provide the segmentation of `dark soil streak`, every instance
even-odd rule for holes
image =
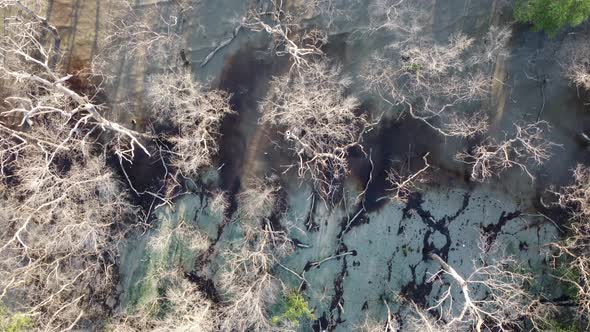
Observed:
[[[388,272],[388,276],[387,278],[388,282],[391,282],[392,273],[393,263],[394,256],[392,256],[387,262]]]
[[[269,218],[268,219],[273,230],[274,231],[287,231],[280,221],[283,220],[283,216],[287,213],[288,209],[288,196],[287,192],[284,188],[284,186],[277,182],[281,181],[275,181],[278,183],[274,183],[280,188],[281,188],[278,192],[277,197],[278,195],[277,201]]]
[[[373,163],[372,168],[368,157],[360,153],[351,153],[349,162],[351,170],[351,177],[355,179],[360,189],[364,189],[372,171],[373,178],[366,191],[363,204],[368,213],[377,212],[389,203],[389,199],[382,199],[390,194],[391,186],[387,179],[387,172],[394,167],[402,165],[409,166],[408,172],[415,172],[424,167],[423,157],[426,153],[430,153],[429,162],[434,168],[426,173],[431,174],[436,169],[441,169],[443,174],[435,176],[440,179],[444,178],[455,183],[463,183],[465,174],[457,170],[449,169],[443,161],[444,157],[440,153],[445,142],[431,129],[421,122],[411,118],[406,118],[399,121],[395,119],[382,119],[378,127],[365,137],[363,143],[364,149],[368,154],[370,150]],[[366,102],[360,106],[369,113],[373,113],[374,104]]]
[[[502,228],[506,225],[508,221],[518,218],[522,212],[518,211],[507,213],[504,210],[501,214],[499,219],[497,223],[490,224],[486,226],[482,226],[482,232],[486,237],[486,243],[489,247],[496,239],[498,235],[502,230]]]
[[[316,214],[319,197],[315,191],[313,194],[311,206],[310,208],[304,224],[309,232],[315,232],[319,230],[319,226],[320,225],[315,222],[315,216]]]
[[[342,270],[341,271],[334,281],[334,287],[335,293],[332,299],[329,312],[330,312],[328,323],[326,330],[330,331],[334,331],[338,324],[340,324],[344,322],[341,317],[342,315],[341,306],[343,307],[345,301],[343,297],[344,293],[344,287],[343,285],[344,279],[347,274],[347,261],[346,256],[342,258],[343,260]]]
[[[206,295],[206,297],[215,303],[221,303],[221,298],[212,280],[202,277],[198,276],[195,272],[185,273],[185,277],[191,282],[194,283],[201,292]]]
[[[424,233],[423,244],[423,252],[424,260],[427,260],[430,253],[435,253],[442,257],[445,261],[448,259],[448,254],[452,243],[448,227],[449,223],[453,221],[466,211],[470,200],[470,193],[464,193],[462,206],[458,209],[456,213],[450,216],[445,216],[439,220],[435,219],[430,212],[423,209],[422,205],[424,201],[420,193],[415,193],[410,196],[406,207],[402,210],[404,219],[410,218],[413,210],[417,214],[428,228]],[[415,271],[416,265],[410,266],[412,274],[412,281],[405,285],[400,292],[420,305],[424,305],[428,296],[432,289],[432,283],[425,283],[426,275],[424,275],[421,282],[416,281],[416,273]],[[431,237],[436,231],[445,237],[445,243],[440,249],[434,246]],[[402,233],[404,229],[402,224],[403,219],[398,230],[398,234]],[[390,269],[390,276],[392,268],[388,265]]]
[[[121,168],[118,156],[112,155],[108,158],[107,162],[116,172],[124,185],[129,188],[129,183],[126,179],[125,174],[126,173],[131,183],[136,190],[141,193],[147,191],[158,192],[164,183],[164,178],[166,171],[160,159],[153,158],[144,153],[141,149],[136,149],[133,164],[123,160],[122,164],[124,171]],[[132,202],[137,205],[141,206],[147,211],[154,200],[153,196],[147,194],[137,195],[129,189],[132,194]]]
[[[417,265],[409,265],[412,276],[412,280],[400,289],[400,294],[406,298],[411,300],[419,306],[424,308],[426,305],[427,299],[432,290],[433,283],[426,283],[427,274],[424,274],[421,281],[418,281],[416,275],[416,269]]]
[[[219,188],[228,194],[229,207],[224,213],[223,221],[218,225],[217,236],[213,240],[209,249],[198,258],[196,264],[202,267],[209,263],[211,258],[215,252],[216,244],[221,238],[225,228],[232,220],[238,209],[237,195],[242,187],[242,180],[241,176],[245,160],[249,135],[253,129],[248,127],[258,118],[258,106],[259,94],[266,89],[273,68],[257,58],[255,53],[260,50],[250,45],[246,45],[226,59],[218,87],[231,95],[230,104],[235,113],[225,117],[220,128],[222,135],[220,141],[220,149],[216,162],[220,168],[220,179]],[[277,223],[273,221],[273,228]]]
[[[230,206],[225,215],[226,221],[219,226],[218,233],[218,240],[221,236],[224,227],[237,210],[238,206],[236,197],[241,187],[241,180],[240,175],[244,162],[247,145],[247,135],[245,123],[251,119],[257,119],[257,97],[254,93],[259,84],[266,84],[266,79],[253,79],[266,72],[265,67],[255,56],[257,49],[246,46],[226,59],[219,84],[219,88],[231,94],[230,102],[232,109],[236,112],[225,117],[220,129],[222,136],[220,143],[220,149],[217,162],[220,166],[220,189],[227,192]]]

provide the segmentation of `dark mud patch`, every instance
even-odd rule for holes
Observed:
[[[155,198],[148,194],[142,194],[147,191],[158,193],[163,186],[166,173],[166,169],[159,158],[152,158],[142,150],[136,147],[135,152],[135,157],[131,163],[125,160],[119,161],[118,157],[114,155],[110,156],[107,162],[116,172],[124,185],[127,187],[133,186],[133,188],[129,188],[135,203],[147,209],[151,206]],[[131,189],[135,189],[141,195],[138,195]],[[127,181],[126,175],[130,179]]]
[[[68,57],[69,64],[68,67],[68,71],[72,75],[65,81],[68,88],[82,96],[87,96],[91,102],[97,105],[108,104],[108,96],[104,90],[99,88],[101,83],[99,78],[91,74],[91,63],[85,60],[75,57]]]
[[[247,145],[247,134],[243,125],[243,122],[250,117],[257,118],[255,111],[256,107],[256,102],[254,98],[251,94],[252,86],[256,84],[256,80],[253,79],[256,75],[257,62],[252,53],[254,52],[246,49],[241,49],[235,54],[231,56],[225,61],[221,79],[219,84],[219,88],[226,91],[231,94],[230,102],[232,109],[237,113],[226,116],[221,126],[222,137],[220,146],[219,161],[221,169],[221,189],[228,191],[234,191],[240,187],[235,188],[239,177],[240,171],[244,161],[244,157]]]
[[[268,219],[272,227],[273,231],[286,232],[287,230],[280,221],[283,220],[283,216],[287,213],[288,209],[287,200],[287,194],[285,190],[280,190],[278,196],[278,201],[276,205],[273,209],[273,211]]]
[[[456,185],[465,183],[466,174],[462,166],[457,164],[455,168],[450,168],[448,159],[445,155],[445,140],[422,122],[409,117],[400,120],[383,118],[378,127],[366,137],[363,143],[364,149],[370,158],[360,153],[351,153],[350,159],[351,177],[355,180],[359,190],[367,189],[363,204],[368,213],[378,211],[390,202],[386,197],[391,194],[391,185],[387,180],[388,171],[394,169],[402,174],[411,175],[425,166],[423,158],[429,152],[428,161],[432,167],[427,172],[426,178],[429,185],[441,185],[452,183]],[[372,105],[366,104],[362,106],[369,110]],[[371,181],[367,187],[367,183],[372,176]]]
[[[340,324],[344,322],[342,319],[342,309],[344,306],[344,287],[343,285],[344,279],[347,274],[347,261],[345,256],[343,262],[342,269],[335,279],[334,282],[334,289],[335,293],[331,301],[329,312],[329,316],[327,320],[327,326],[324,328],[329,331],[333,331]]]
[[[344,65],[349,65],[351,59],[350,55],[347,51],[349,50],[349,41],[350,33],[346,32],[347,33],[333,34],[328,36],[328,42],[321,47],[322,52],[329,58],[336,60]]]
[[[236,185],[239,181],[245,161],[246,154],[249,142],[258,125],[259,114],[258,105],[260,101],[266,94],[271,77],[279,72],[284,66],[284,60],[271,57],[261,57],[260,55],[267,51],[267,47],[255,48],[247,44],[226,59],[219,83],[219,88],[231,94],[230,103],[232,108],[236,113],[228,116],[224,119],[220,130],[222,134],[218,162],[221,168],[221,189],[228,191],[232,194],[236,194],[240,186]]]
[[[259,85],[264,80],[262,76],[267,76],[267,66],[258,59],[255,55],[258,50],[246,46],[227,58],[225,62],[219,84],[219,88],[231,94],[230,103],[235,113],[225,117],[220,129],[222,136],[220,140],[220,150],[217,161],[220,166],[220,189],[228,193],[229,208],[226,212],[226,219],[230,218],[237,211],[238,205],[236,197],[241,187],[241,173],[245,158],[248,140],[251,129],[247,125],[247,121],[256,122],[258,117],[257,112],[257,104],[258,98],[256,91]],[[219,225],[218,238],[220,238],[226,223]]]
[[[406,285],[404,285],[400,291],[400,295],[407,299],[411,300],[419,306],[421,307],[425,307],[430,293],[431,293],[433,287],[433,283],[426,282],[427,275],[425,274],[423,275],[421,280],[418,280],[416,274],[416,269],[417,265],[410,265],[409,267],[411,272],[412,278]]]
[[[202,277],[193,272],[188,272],[190,273],[185,273],[185,277],[192,283],[196,285],[199,290],[209,299],[215,303],[221,303],[221,297],[218,292],[212,280],[204,277]]]
[[[314,191],[312,194],[311,201],[311,205],[304,224],[309,232],[315,232],[319,230],[319,224],[315,222],[315,217],[317,209],[317,205],[318,205],[320,199],[318,194]]]
[[[203,258],[207,262],[213,253],[216,244],[221,237],[226,226],[232,219],[238,209],[237,195],[240,191],[244,182],[248,180],[242,178],[247,155],[248,146],[251,142],[252,136],[257,129],[259,116],[258,103],[265,95],[271,78],[283,65],[281,61],[269,56],[260,56],[268,51],[267,47],[255,47],[254,45],[246,44],[225,60],[221,76],[217,87],[231,94],[230,101],[231,108],[235,113],[225,117],[220,128],[221,135],[220,144],[220,150],[216,162],[219,166],[220,183],[219,188],[228,194],[229,208],[225,211],[223,222],[219,224],[216,238],[212,245]],[[278,221],[282,211],[275,210],[272,219],[273,227],[280,228]],[[279,206],[287,205],[283,202],[286,198],[282,194]]]
[[[326,313],[324,312],[322,316],[317,319],[312,325],[312,328],[314,332],[322,332],[326,331],[327,326],[328,328],[329,322]]]

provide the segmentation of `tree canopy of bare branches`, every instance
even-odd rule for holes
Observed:
[[[573,272],[574,278],[564,278],[561,276],[555,276],[574,288],[577,295],[576,299],[578,311],[588,319],[590,315],[590,209],[590,170],[587,166],[579,165],[573,171],[574,182],[570,185],[562,188],[559,192],[556,192],[558,199],[557,203],[571,213],[572,217],[568,225],[569,231],[565,240],[551,244],[557,250],[553,254],[556,263],[561,265],[561,267]]]
[[[392,199],[402,201],[406,200],[412,192],[419,190],[419,185],[426,181],[426,172],[431,166],[428,162],[428,157],[429,153],[423,155],[424,167],[414,172],[409,169],[410,165],[406,165],[400,169],[394,168],[390,169],[387,173],[387,180],[392,187],[391,190],[393,194]]]
[[[286,238],[282,232],[275,232],[267,223],[255,230],[247,225],[244,230],[244,239],[234,243],[222,253],[225,263],[219,278],[219,287],[223,292],[226,299],[223,308],[222,314],[224,318],[221,329],[225,331],[237,330],[242,331],[248,330],[259,331],[271,330],[271,326],[268,311],[271,305],[277,300],[277,296],[280,292],[282,285],[279,279],[272,275],[272,270],[277,264],[280,258],[292,250],[292,243]]]
[[[150,64],[160,66],[179,63],[180,52],[176,51],[182,48],[182,40],[180,33],[182,14],[190,8],[190,1],[182,0],[157,1],[150,3],[138,5],[135,1],[121,0],[109,4],[106,18],[107,22],[103,37],[99,39],[100,55],[94,59],[94,70],[108,78],[115,74],[112,70],[112,60],[117,59],[134,59],[134,61],[142,61],[148,59]]]
[[[141,140],[145,135],[126,128],[104,117],[101,113],[103,106],[93,103],[93,96],[87,96],[76,91],[69,83],[72,75],[62,73],[52,60],[55,47],[47,48],[42,41],[44,32],[50,30],[38,17],[32,18],[15,16],[10,18],[14,23],[6,25],[4,35],[0,41],[0,53],[3,61],[0,70],[3,86],[9,89],[5,98],[5,110],[1,115],[6,122],[0,125],[5,134],[16,135],[9,127],[14,120],[18,121],[17,131],[22,132],[26,131],[26,126],[32,126],[35,122],[50,118],[54,121],[68,124],[68,134],[60,141],[52,142],[50,149],[56,152],[65,149],[76,135],[83,145],[104,130],[114,137],[113,147],[121,158],[132,159],[136,148],[140,148],[149,155]],[[14,82],[7,85],[7,81]]]
[[[270,330],[270,321],[267,313],[269,306],[275,302],[279,289],[278,281],[271,273],[271,268],[276,264],[275,257],[272,252],[270,239],[263,234],[253,241],[236,243],[235,249],[228,249],[223,255],[227,265],[221,275],[219,285],[225,294],[227,301],[223,311],[224,319],[222,325],[222,330],[227,331],[236,330],[243,331],[248,330],[261,331]]]
[[[330,200],[336,189],[349,171],[347,159],[350,149],[358,147],[364,131],[369,125],[365,115],[359,112],[359,103],[356,98],[346,95],[346,89],[350,81],[341,75],[339,68],[330,68],[326,62],[320,62],[312,65],[299,73],[275,78],[271,84],[271,91],[261,104],[262,121],[269,123],[279,129],[297,160],[295,166],[301,178],[310,177],[325,200]]]
[[[412,117],[422,121],[443,136],[470,137],[487,131],[487,117],[484,104],[491,92],[493,63],[500,54],[504,54],[504,47],[510,36],[510,29],[492,27],[482,40],[475,40],[460,32],[450,35],[447,42],[437,42],[428,37],[429,15],[420,8],[426,4],[404,1],[377,0],[372,6],[372,22],[366,33],[377,31],[390,31],[396,37],[380,54],[376,54],[365,65],[363,76],[369,90],[377,93],[385,103],[409,113]]]
[[[109,296],[114,296],[114,277],[118,242],[125,233],[125,220],[133,215],[134,209],[127,201],[126,194],[105,165],[104,158],[90,156],[81,160],[57,162],[47,167],[47,155],[31,146],[21,153],[14,169],[14,177],[2,180],[18,184],[4,188],[2,209],[3,223],[1,257],[1,295],[3,300],[9,297],[18,299],[18,307],[33,319],[36,324],[50,330],[64,330],[74,328],[79,323],[102,319],[106,308],[104,303]]]
[[[241,237],[237,240],[229,243],[221,253],[225,264],[221,269],[217,283],[225,298],[222,309],[223,321],[219,327],[224,331],[267,331],[272,329],[268,311],[270,307],[277,300],[277,296],[284,287],[278,278],[273,275],[272,270],[279,264],[279,260],[293,251],[293,244],[284,231],[274,229],[268,218],[278,203],[278,192],[280,188],[275,182],[259,179],[248,184],[245,190],[238,197],[242,218],[240,222]]]
[[[50,331],[62,331],[100,325],[104,315],[113,308],[106,303],[116,302],[116,268],[119,242],[126,233],[129,222],[135,219],[136,209],[130,203],[125,190],[107,165],[107,157],[113,154],[122,159],[133,160],[137,148],[149,153],[142,140],[146,135],[130,130],[102,116],[104,107],[96,102],[94,96],[78,89],[72,83],[73,75],[62,72],[60,65],[59,34],[38,11],[44,8],[44,1],[1,1],[0,5],[9,13],[3,25],[3,34],[0,38],[0,82],[3,98],[0,108],[0,141],[2,201],[2,244],[0,250],[0,296],[2,301],[31,319],[34,327]],[[102,146],[101,136],[106,134],[113,142]]]
[[[219,130],[224,117],[234,112],[230,109],[228,93],[218,90],[206,90],[204,86],[194,80],[189,71],[180,69],[180,72],[170,72],[151,76],[148,81],[147,98],[153,118],[157,121],[162,122],[171,121],[178,129],[178,133],[169,138],[173,145],[171,164],[178,170],[187,176],[194,176],[201,168],[212,165],[212,159],[219,151],[219,141],[221,134]]]
[[[110,329],[120,331],[268,331],[296,326],[294,321],[274,327],[268,313],[281,291],[287,289],[276,272],[280,267],[306,283],[305,272],[338,260],[344,262],[342,273],[334,281],[333,304],[344,314],[343,279],[348,272],[344,256],[357,256],[357,250],[346,248],[344,235],[373,214],[359,198],[382,189],[372,171],[381,171],[390,150],[379,151],[379,164],[374,164],[369,150],[370,177],[354,204],[363,204],[352,219],[344,220],[336,242],[318,250],[338,248],[332,256],[308,262],[300,275],[280,262],[297,247],[313,247],[316,237],[293,239],[282,222],[287,196],[277,177],[251,180],[244,176],[259,170],[255,167],[232,167],[231,181],[206,182],[199,198],[212,197],[198,212],[217,214],[218,232],[215,244],[196,229],[198,213],[192,225],[179,218],[175,223],[155,223],[143,242],[151,265],[140,282],[151,286],[126,313],[118,309],[120,244],[133,229],[152,226],[137,215],[152,215],[154,202],[147,211],[133,204],[127,188],[138,195],[149,193],[174,209],[173,194],[181,176],[188,181],[213,164],[220,153],[223,121],[232,114],[230,94],[194,80],[182,44],[183,15],[191,8],[191,0],[113,1],[106,11],[107,28],[97,33],[97,55],[82,88],[75,83],[82,76],[63,69],[60,31],[44,17],[47,0],[0,0],[3,17],[0,47],[0,307],[28,318],[34,330],[56,331]],[[363,136],[375,126],[351,91],[352,82],[321,53],[328,36],[306,22],[310,11],[325,15],[329,25],[350,6],[364,8],[362,1],[314,0],[309,2],[269,0],[266,7],[249,10],[229,39],[221,43],[200,65],[204,67],[216,52],[230,43],[242,28],[264,32],[270,37],[273,55],[290,57],[291,70],[271,80],[268,94],[260,103],[261,123],[267,127],[255,133],[256,141],[272,128],[271,139],[278,139],[291,158],[284,172],[295,171],[300,180],[313,183],[312,204],[305,224],[315,229],[315,214],[331,213],[332,206],[316,210],[316,193],[328,206],[341,201],[347,214],[349,198],[341,189],[351,170],[350,159],[364,153]],[[365,85],[384,102],[422,122],[444,137],[478,138],[488,129],[486,108],[493,79],[493,63],[504,54],[510,29],[492,27],[480,40],[459,32],[437,40],[428,28],[429,14],[421,8],[422,1],[376,0],[369,5],[371,24],[364,32],[389,31],[390,43],[363,66]],[[466,272],[432,252],[428,257],[439,269],[428,281],[441,291],[422,308],[412,302],[409,322],[399,320],[388,301],[381,297],[387,312],[383,323],[368,319],[363,327],[371,331],[403,328],[432,331],[523,329],[523,322],[549,312],[527,289],[532,279],[512,257],[492,258],[486,250]],[[470,150],[456,155],[456,159],[470,167],[472,180],[483,181],[515,166],[534,179],[530,166],[545,163],[555,145],[546,139],[547,122],[516,126],[513,134],[482,140]],[[579,166],[574,173],[576,182],[557,193],[559,204],[572,212],[571,234],[566,241],[553,244],[555,255],[581,276],[579,280],[568,280],[578,291],[580,312],[590,317],[590,227],[590,168]],[[113,106],[99,96],[99,79],[116,77],[111,60],[140,61],[150,74],[140,96],[145,96],[146,118],[164,130],[150,133],[125,127],[106,112]],[[156,194],[147,189],[139,193],[123,165],[135,163],[138,152],[152,158],[154,144],[166,173]],[[431,168],[426,152],[423,167],[391,168],[386,175],[395,199],[403,201],[425,181],[424,174]],[[578,87],[590,88],[587,44],[568,63],[568,75]],[[198,282],[202,272],[220,293],[211,295]],[[320,236],[336,236],[338,225],[325,230]],[[321,307],[331,292],[325,285]],[[122,174],[113,171],[118,160]],[[207,260],[194,262],[198,253]],[[236,232],[222,233],[225,226]]]
[[[563,66],[564,66],[566,77],[570,79],[577,87],[590,92],[590,42],[588,39],[588,32],[583,32],[581,37],[576,36],[567,41],[565,49],[565,58]]]
[[[253,31],[264,31],[270,35],[273,41],[274,54],[278,56],[289,56],[292,62],[291,69],[296,68],[298,69],[310,66],[313,56],[318,56],[323,54],[320,48],[321,44],[325,42],[325,37],[320,30],[312,29],[306,29],[302,23],[302,13],[314,7],[312,3],[303,2],[301,9],[297,5],[293,5],[288,10],[282,0],[270,0],[269,5],[267,10],[254,9],[250,11],[242,24]]]
[[[523,272],[518,262],[511,257],[493,258],[496,249],[482,247],[480,257],[473,260],[473,267],[465,276],[435,253],[429,255],[432,260],[440,265],[441,269],[430,277],[428,281],[440,283],[441,291],[430,307],[422,309],[412,303],[412,313],[408,323],[409,331],[458,331],[474,329],[476,331],[504,331],[523,330],[525,321],[535,325],[548,318],[552,311],[552,307],[541,304],[537,298],[529,292],[528,288],[532,281],[532,276]]]
[[[206,298],[196,285],[188,280],[180,269],[175,269],[171,271],[160,270],[157,282],[164,291],[162,295],[151,302],[142,303],[135,313],[118,315],[117,320],[107,326],[108,330],[127,332],[151,331],[158,332],[180,331],[189,332],[195,331],[200,332],[216,331],[219,322],[217,309],[210,299]],[[158,312],[164,305],[167,309],[165,313]]]
[[[531,163],[537,165],[541,165],[551,157],[551,149],[557,145],[545,139],[545,132],[549,130],[549,125],[544,121],[523,125],[514,124],[515,130],[514,135],[505,137],[502,141],[498,142],[493,138],[489,138],[484,142],[476,146],[469,153],[461,152],[456,155],[456,159],[471,166],[471,179],[482,182],[491,177],[499,174],[505,170],[514,167],[518,167],[528,175],[533,181],[535,177],[529,169]]]
[[[238,196],[240,211],[243,219],[257,222],[269,217],[276,205],[280,188],[278,185],[259,179],[253,179],[247,186]]]

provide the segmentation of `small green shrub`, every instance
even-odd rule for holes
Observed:
[[[422,69],[422,65],[421,65],[417,63],[411,63],[406,67],[408,71],[412,73],[416,73],[420,71]]]
[[[411,253],[413,252],[412,247],[411,249],[408,245],[404,245],[401,247],[403,256],[406,257]]]
[[[33,325],[30,317],[25,314],[21,313],[10,313],[8,309],[4,306],[0,306],[0,332],[22,332],[31,330]]]
[[[316,319],[313,313],[310,309],[307,302],[301,293],[297,291],[291,291],[287,296],[285,300],[282,304],[282,313],[278,315],[272,317],[272,325],[279,325],[282,321],[286,320],[297,326],[302,318],[306,318],[312,320]]]
[[[590,15],[590,0],[521,0],[517,2],[514,13],[515,19],[520,22],[530,23],[534,24],[535,30],[544,30],[548,35],[552,37],[562,28],[569,26],[574,26],[578,25],[587,19]]]

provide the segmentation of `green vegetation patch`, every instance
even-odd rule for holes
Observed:
[[[16,332],[27,331],[31,330],[33,326],[31,318],[25,314],[21,313],[12,313],[4,306],[0,305],[0,331],[5,332]]]
[[[515,19],[520,22],[529,23],[534,24],[534,29],[539,31],[544,30],[549,36],[553,36],[561,29],[567,26],[576,26],[586,20],[590,15],[590,0],[520,0],[516,5],[514,13]]]
[[[299,326],[300,319],[306,318],[304,319],[314,320],[315,316],[309,306],[307,302],[301,293],[297,291],[290,291],[281,304],[281,309],[280,314],[272,317],[272,325],[280,325],[282,322],[287,321],[295,326]]]

